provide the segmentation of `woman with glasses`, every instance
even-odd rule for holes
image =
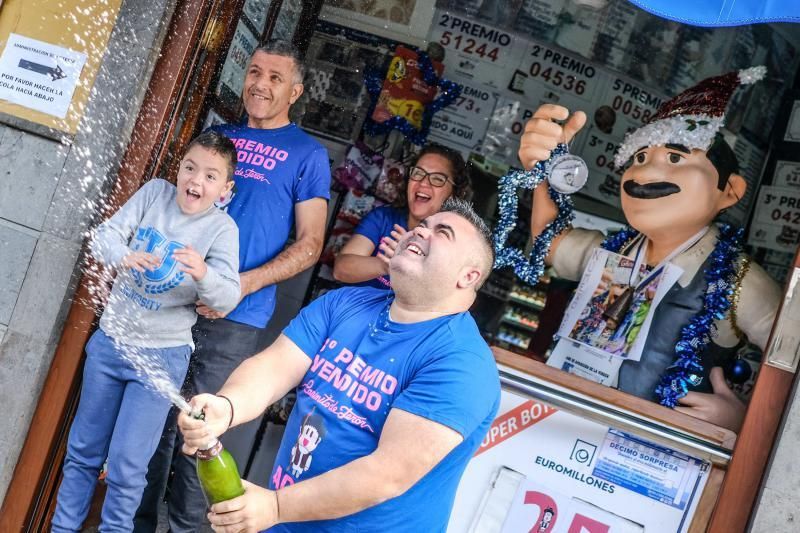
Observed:
[[[334,277],[340,282],[367,285],[387,289],[391,287],[388,277],[388,262],[400,237],[410,228],[414,228],[425,218],[439,211],[443,203],[449,198],[469,199],[471,189],[463,157],[456,151],[440,145],[431,144],[422,149],[406,172],[405,191],[401,191],[395,204],[379,207],[367,214],[356,228],[352,237],[339,252],[334,265]]]

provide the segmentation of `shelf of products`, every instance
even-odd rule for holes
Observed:
[[[492,295],[504,301],[504,305],[495,316],[495,323],[496,332],[493,336],[495,342],[502,347],[520,353],[527,353],[539,325],[539,314],[544,307],[549,276],[543,276],[539,284],[532,286],[525,284],[512,275],[505,279],[506,284],[501,294]]]
[[[492,279],[478,291],[481,293],[496,299],[505,300],[508,296],[508,290],[502,286],[492,283]]]
[[[499,328],[495,338],[501,345],[504,343],[512,347],[524,350],[528,348],[532,337],[516,330],[515,331],[502,325]]]
[[[513,295],[509,295],[509,302],[517,304],[521,304],[528,308],[533,309],[537,311],[543,309],[544,305],[544,301],[534,301],[520,298]]]
[[[509,306],[501,319],[502,323],[509,324],[532,333],[535,332],[538,327],[538,314],[526,309],[513,306]]]

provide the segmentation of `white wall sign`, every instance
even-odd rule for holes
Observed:
[[[747,183],[747,187],[744,196],[733,206],[726,211],[726,220],[731,221],[739,225],[744,226],[754,201],[755,194],[758,189],[765,159],[766,152],[740,135],[736,139],[733,149],[739,163],[740,173]]]
[[[621,140],[627,131],[640,127],[649,121],[666,99],[663,95],[656,93],[651,89],[644,85],[624,77],[612,76],[609,81],[605,94],[601,95],[595,102],[595,114],[588,119],[606,134],[612,134]]]
[[[758,198],[748,240],[749,244],[778,251],[791,253],[795,251],[800,243],[800,190],[794,188],[767,186],[762,186],[759,192]]]
[[[637,15],[641,12],[637,7],[627,2],[614,2],[609,5],[603,22],[600,28],[595,47],[594,57],[600,56],[605,58],[604,64],[609,67],[621,70],[628,57],[629,40],[636,26]]]
[[[585,128],[584,142],[582,148],[575,147],[571,150],[581,156],[586,162],[590,170],[589,178],[586,185],[581,191],[581,193],[614,206],[620,207],[620,184],[623,171],[615,167],[614,160],[618,145],[614,137],[602,132],[594,124]]]
[[[400,42],[425,47],[425,40],[434,12],[434,2],[419,0],[378,0],[369,2],[325,2],[320,15],[320,19],[344,26],[364,31]],[[301,1],[294,4],[300,5]]]
[[[604,88],[604,84],[597,81],[604,81],[605,75],[598,68],[576,54],[563,51],[559,49],[536,43],[530,43],[519,69],[527,76],[524,84],[526,96],[535,94],[539,88],[543,86],[560,93],[576,104],[572,106],[576,109],[580,106],[584,107],[595,99],[596,93]],[[568,102],[558,102],[563,105],[570,107]]]
[[[519,168],[521,165],[517,155],[521,136],[526,122],[534,115],[535,107],[526,105],[515,99],[500,97],[492,114],[481,152],[491,159],[500,162]]]
[[[247,0],[243,7],[243,12],[258,31],[263,31],[266,20],[267,12],[270,6],[270,2],[265,2],[262,0]]]
[[[0,99],[61,118],[65,118],[71,103],[74,91],[87,58],[86,54],[12,33],[10,34],[0,60]]]

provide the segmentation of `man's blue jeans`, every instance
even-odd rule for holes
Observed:
[[[70,432],[55,514],[52,523],[52,530],[57,533],[79,531],[87,515],[99,473],[104,462],[108,457],[107,492],[102,511],[101,532],[130,532],[133,528],[133,516],[138,506],[145,486],[148,463],[157,446],[170,405],[168,401],[148,387],[129,362],[124,359],[120,347],[99,328],[87,344],[80,401]],[[191,347],[184,345],[179,347],[156,349],[133,348],[151,357],[160,359],[174,384],[179,387],[187,370]]]

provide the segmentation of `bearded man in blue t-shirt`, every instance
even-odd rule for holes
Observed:
[[[499,406],[500,388],[495,361],[468,310],[494,263],[489,229],[466,202],[450,199],[438,212],[404,235],[390,264],[393,292],[370,287],[348,287],[327,293],[302,310],[273,345],[242,363],[216,395],[204,394],[192,398],[193,407],[205,411],[205,424],[181,413],[179,423],[189,453],[236,425],[255,418],[290,389],[297,388],[297,402],[291,414],[275,463],[269,490],[247,482],[244,496],[211,506],[210,521],[221,530],[287,532],[445,532],[460,476],[491,424]]]
[[[226,210],[238,225],[241,297],[238,306],[226,315],[216,312],[203,302],[198,302],[197,310],[200,317],[192,332],[196,346],[184,387],[189,394],[217,391],[242,360],[264,348],[262,332],[270,320],[275,306],[276,284],[292,277],[312,266],[318,259],[323,244],[330,184],[330,168],[326,149],[289,120],[289,109],[303,93],[303,67],[298,50],[285,41],[272,41],[254,51],[246,70],[242,97],[247,116],[246,124],[217,126],[213,129],[229,137],[237,148],[238,164],[234,175],[235,187],[231,194],[219,199],[218,207]],[[156,530],[158,501],[162,498],[170,469],[174,469],[168,500],[168,519],[171,533],[197,532],[205,518],[206,504],[196,477],[194,460],[178,454],[173,457],[177,434],[173,416],[167,423],[158,450],[149,464],[148,485],[135,520],[135,532],[152,532]],[[254,422],[222,440],[243,468],[246,464],[258,423]],[[292,245],[285,245],[294,225],[296,238]]]

